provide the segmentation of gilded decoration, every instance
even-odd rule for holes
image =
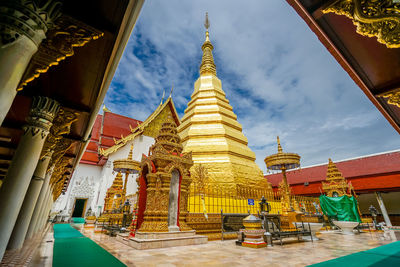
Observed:
[[[104,200],[104,208],[103,212],[109,214],[107,213],[112,213],[116,210],[119,210],[122,205],[123,205],[125,197],[123,185],[122,175],[121,172],[118,172],[113,181],[112,185],[107,189],[106,196]],[[121,212],[117,212],[121,214],[123,213]]]
[[[378,42],[384,44],[389,48],[400,48],[400,3],[390,0],[338,0],[322,11],[325,13],[333,12],[339,15],[344,15],[350,18],[357,27],[357,33],[370,37],[377,37]]]
[[[322,182],[322,187],[323,189],[329,197],[336,197],[345,195],[350,196],[351,196],[351,194],[346,192],[350,192],[351,188],[349,188],[349,186],[346,180],[339,171],[335,164],[333,163],[331,159],[329,159],[329,163],[328,164],[326,182]]]
[[[64,188],[64,184],[66,180],[69,176],[68,170],[71,166],[71,157],[65,157],[66,151],[72,146],[73,141],[64,137],[66,135],[70,132],[70,128],[72,123],[76,121],[79,114],[77,112],[73,112],[61,107],[53,121],[52,127],[50,129],[43,148],[42,150],[41,157],[50,156],[51,154],[51,159],[48,167],[48,171],[55,166],[50,179],[50,184],[53,185],[53,198],[57,199],[62,192]]]
[[[27,124],[23,126],[24,134],[30,134],[33,136],[40,135],[42,139],[46,138],[53,123],[52,123],[60,108],[58,102],[49,98],[40,96],[33,97],[32,105],[29,116],[27,119]]]
[[[103,33],[94,28],[67,15],[63,15],[57,19],[54,26],[46,34],[47,38],[41,43],[37,51],[32,58],[30,63],[25,72],[17,89],[21,91],[23,87],[30,82],[40,76],[40,74],[48,71],[49,67],[56,65],[67,57],[74,55],[74,47],[79,47],[83,46],[91,40],[95,40],[103,36]]]
[[[299,205],[295,200],[291,198],[291,190],[290,186],[287,181],[286,171],[290,169],[297,168],[300,166],[300,156],[295,153],[291,153],[283,152],[280,142],[279,135],[277,138],[278,149],[278,153],[266,157],[264,160],[268,169],[273,170],[281,170],[283,178],[279,185],[279,192],[281,196],[281,203],[283,212],[287,213],[293,210],[299,210]]]
[[[272,190],[271,186],[265,178],[261,170],[255,162],[255,154],[248,146],[248,141],[242,131],[242,126],[237,120],[237,116],[234,112],[222,88],[221,82],[218,78],[212,52],[213,46],[210,40],[209,29],[210,25],[207,14],[205,23],[206,31],[205,36],[205,40],[201,48],[203,53],[201,63],[199,69],[200,76],[194,84],[194,91],[186,109],[181,123],[178,128],[178,132],[184,147],[184,152],[192,152],[193,161],[196,165],[201,164],[208,174],[207,180],[207,184],[215,188],[220,188],[226,193],[236,194],[238,188],[245,186],[260,189],[267,189]],[[195,173],[195,167],[192,167],[190,172]]]
[[[99,148],[99,153],[104,156],[108,157],[107,156],[115,152],[120,148],[126,145],[130,141],[134,140],[134,138],[143,134],[143,135],[155,138],[158,134],[161,128],[162,123],[166,121],[169,117],[173,117],[178,125],[180,122],[174,105],[171,97],[169,97],[165,103],[161,103],[151,115],[143,122],[137,125],[137,127],[133,128],[130,126],[131,133],[125,137],[122,136],[120,140],[114,140],[115,145],[106,149]]]
[[[61,107],[57,114],[57,115],[53,121],[53,124],[46,139],[46,141],[42,150],[42,157],[47,154],[52,154],[55,149],[58,142],[63,139],[63,135],[70,133],[70,128],[73,122],[77,120],[79,114],[76,112],[69,111]]]
[[[387,93],[385,93],[381,95],[380,96],[384,98],[388,98],[387,103],[393,105],[395,105],[400,108],[400,89],[398,89]]]
[[[188,213],[188,207],[187,207],[189,188],[191,181],[189,169],[193,164],[190,153],[183,153],[183,147],[177,134],[176,125],[171,116],[169,116],[162,125],[154,145],[150,147],[149,157],[143,155],[141,163],[141,170],[139,176],[145,175],[147,183],[147,187],[146,191],[147,195],[143,222],[138,230],[140,232],[169,232],[168,218],[169,212],[170,186],[173,171],[177,170],[180,175],[179,212],[179,227],[180,231],[192,230],[186,223],[186,217]],[[138,206],[143,205],[139,202],[141,201],[140,191],[139,189]],[[147,174],[143,171],[146,169],[150,171]]]
[[[38,0],[3,0],[0,4],[0,43],[2,46],[10,44],[17,41],[21,36],[25,36],[32,40],[37,46],[45,37],[45,33],[53,26],[53,22],[61,15],[60,10],[62,5],[61,1],[46,0],[42,1]]]
[[[139,173],[140,169],[140,162],[133,160],[133,144],[132,144],[127,158],[113,161],[113,167],[114,171],[121,172],[125,174],[125,181],[123,191],[123,201],[121,202],[125,202],[125,199],[128,181],[129,174]]]

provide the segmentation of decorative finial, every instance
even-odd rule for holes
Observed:
[[[111,112],[105,105],[104,103],[102,110],[103,108],[103,112]]]
[[[210,25],[208,18],[208,12],[206,12],[206,16],[204,25],[206,29],[206,39],[202,46],[203,54],[202,61],[200,67],[200,75],[211,75],[209,74],[216,76],[216,68],[212,54],[213,46],[209,38],[209,33],[208,29]]]
[[[165,95],[165,89],[163,89],[163,93],[162,98],[160,104],[161,106],[163,103],[163,102]]]
[[[131,144],[131,146],[128,156],[128,160],[132,160],[133,158],[133,144]]]
[[[205,21],[204,25],[207,31],[209,30],[207,29],[211,26],[210,25],[208,17],[208,12],[206,12]]]
[[[171,92],[170,90],[169,98],[171,98],[173,92],[174,86],[172,83]]]
[[[278,153],[282,153],[283,152],[280,142],[279,136],[277,136],[278,149]]]

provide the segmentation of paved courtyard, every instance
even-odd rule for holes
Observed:
[[[336,233],[322,233],[317,236],[322,240],[311,242],[297,242],[297,239],[286,239],[285,244],[281,246],[277,244],[272,247],[257,249],[236,246],[234,240],[222,241],[211,241],[203,245],[198,245],[146,250],[136,250],[118,241],[114,238],[103,234],[94,234],[92,230],[85,230],[84,234],[92,239],[123,262],[129,266],[238,266],[286,266],[304,266],[328,260],[361,251],[373,248],[396,241],[395,239],[383,235],[383,233],[364,233],[352,236],[344,235]]]

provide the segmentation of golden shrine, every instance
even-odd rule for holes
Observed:
[[[350,192],[352,188],[347,182],[347,180],[343,177],[341,173],[331,159],[329,157],[329,161],[328,165],[326,182],[322,182],[322,187],[323,189],[329,197],[336,197],[345,195],[350,196],[351,196]]]
[[[155,144],[151,146],[148,156],[142,155],[141,168],[137,181],[139,186],[138,195],[138,208],[135,212],[136,219],[133,221],[130,235],[120,235],[117,237],[122,242],[137,249],[146,249],[186,245],[203,244],[207,242],[207,237],[196,235],[194,231],[186,224],[186,217],[188,213],[188,199],[190,184],[192,180],[190,176],[189,169],[193,165],[191,153],[183,153],[183,148],[180,138],[177,133],[176,125],[172,117],[168,117],[167,121],[162,124],[161,129],[158,135],[155,139]]]
[[[138,173],[140,169],[140,163],[137,161],[133,160],[133,144],[132,144],[127,158],[126,159],[114,160],[113,163],[113,167],[114,171],[121,173],[121,172],[125,174],[125,180],[123,190],[123,198],[122,203],[124,203],[126,198],[126,193],[128,181],[129,174],[131,174]]]
[[[180,138],[177,134],[176,125],[170,116],[168,121],[163,123],[159,134],[156,138],[155,143],[150,149],[150,153],[148,157],[143,155],[141,163],[141,171],[138,179],[139,189],[138,232],[158,232],[181,231],[192,230],[186,224],[185,219],[188,212],[187,206],[189,189],[191,181],[189,169],[193,164],[191,157],[191,153],[182,153],[183,149]]]
[[[124,194],[124,188],[123,184],[122,175],[120,172],[118,172],[112,183],[111,187],[108,188],[104,202],[104,208],[103,212],[106,213],[110,213],[114,210],[119,209],[122,204],[123,204]]]
[[[266,165],[268,169],[273,170],[281,170],[283,178],[279,186],[280,196],[281,194],[282,216],[281,218],[282,222],[282,227],[288,230],[295,229],[294,225],[291,223],[301,220],[301,214],[302,214],[299,210],[298,203],[294,200],[296,199],[291,197],[290,187],[287,181],[286,172],[287,170],[296,168],[300,167],[300,156],[295,153],[289,153],[283,152],[278,135],[277,139],[278,149],[278,153],[268,156],[264,160]]]
[[[248,146],[248,141],[242,132],[242,125],[237,121],[237,117],[227,99],[216,73],[216,68],[212,54],[213,46],[209,38],[209,33],[208,29],[210,25],[206,14],[205,28],[206,26],[206,39],[202,46],[203,55],[200,67],[200,76],[195,83],[193,93],[183,116],[181,125],[177,128],[184,147],[184,152],[192,152],[193,162],[196,164],[200,164],[207,169],[208,177],[208,184],[221,189],[225,192],[236,194],[239,187],[260,188],[272,188],[264,177],[262,172],[255,162],[255,154]]]

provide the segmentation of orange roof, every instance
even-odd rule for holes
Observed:
[[[105,162],[99,154],[98,151],[99,147],[106,149],[114,145],[114,138],[117,140],[121,138],[121,135],[126,136],[131,133],[130,128],[135,128],[142,121],[140,121],[124,116],[110,112],[104,112],[104,115],[97,115],[92,131],[92,135],[88,145],[84,153],[80,162],[82,163],[96,165],[103,165]]]
[[[338,169],[349,182],[351,182],[356,192],[363,191],[368,191],[385,188],[388,189],[400,189],[400,151],[394,151],[378,154],[365,156],[358,158],[335,162]],[[318,194],[322,191],[321,181],[326,181],[327,164],[313,166],[287,172],[287,179],[292,188],[293,194]],[[282,173],[266,175],[265,176],[273,187],[277,187],[282,179]],[[303,184],[309,182],[308,186]]]

